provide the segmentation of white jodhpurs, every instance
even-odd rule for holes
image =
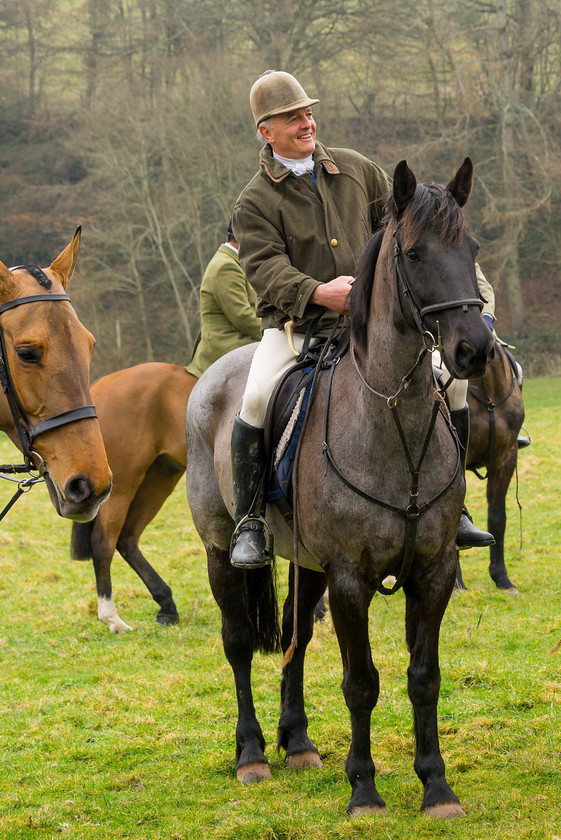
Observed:
[[[253,427],[263,428],[268,403],[276,384],[284,372],[295,363],[296,357],[290,347],[284,329],[270,328],[263,331],[263,335],[254,355],[250,369],[239,416],[245,422]],[[304,335],[294,334],[294,343],[297,350],[301,350],[304,340]],[[317,339],[312,339],[312,344],[317,343]]]
[[[464,408],[467,402],[468,380],[453,379],[447,390],[448,399],[451,411],[459,410]],[[432,366],[440,371],[440,380],[442,385],[446,384],[451,375],[442,361],[441,355],[438,350],[434,350],[432,354]]]

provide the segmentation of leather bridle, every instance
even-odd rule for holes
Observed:
[[[402,307],[402,298],[406,300],[409,306],[409,311],[417,328],[423,337],[425,344],[431,353],[437,346],[437,341],[433,335],[425,326],[424,319],[428,314],[461,307],[466,313],[469,306],[477,306],[481,311],[485,303],[479,298],[472,298],[444,301],[423,307],[411,287],[403,267],[403,252],[397,236],[403,220],[399,220],[393,232],[394,244],[394,258],[395,274],[398,287],[398,298]],[[402,313],[405,319],[405,315],[402,308]]]
[[[32,478],[20,482],[20,490],[0,515],[0,520],[19,496],[35,483],[39,482],[47,471],[47,466],[42,458],[33,448],[34,439],[43,433],[73,422],[97,417],[95,406],[90,404],[71,409],[33,424],[23,406],[17,393],[9,367],[3,332],[0,318],[0,382],[9,406],[24,458],[24,464],[15,464],[0,465],[0,473],[15,474],[28,473]],[[18,298],[0,305],[0,316],[6,311],[22,305],[43,301],[54,302],[71,300],[67,295],[58,293],[52,294],[45,293]],[[15,266],[13,270],[27,266]]]

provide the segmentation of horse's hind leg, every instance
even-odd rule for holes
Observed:
[[[278,729],[277,747],[286,749],[286,762],[288,766],[300,769],[322,766],[317,749],[307,736],[308,722],[304,707],[303,682],[304,660],[307,646],[313,635],[315,607],[325,590],[327,580],[324,574],[300,568],[298,586],[297,643],[292,659],[284,668],[281,686],[281,712]],[[284,607],[282,631],[282,649],[285,654],[292,640],[294,619],[294,566],[290,564],[289,591]]]
[[[510,579],[506,567],[504,556],[504,541],[506,526],[506,497],[509,485],[516,465],[517,451],[513,446],[507,462],[503,464],[499,470],[490,472],[487,481],[488,526],[495,538],[495,544],[490,549],[490,558],[489,573],[497,588],[503,590],[516,593],[517,589]]]
[[[364,813],[385,813],[385,804],[375,787],[375,768],[371,755],[370,738],[371,715],[379,694],[379,675],[372,661],[368,631],[368,608],[374,592],[354,567],[334,559],[328,571],[329,599],[331,612],[339,643],[343,665],[342,691],[350,714],[352,730],[352,740],[346,764],[347,775],[352,788],[352,796],[347,810],[352,816]]]
[[[437,707],[440,684],[440,674],[438,651],[440,625],[453,588],[456,572],[455,550],[451,546],[444,560],[433,567],[430,574],[418,580],[409,580],[404,587],[406,598],[406,635],[410,656],[410,664],[408,670],[408,693],[413,706],[416,746],[414,769],[425,787],[421,810],[432,816],[444,818],[464,815],[463,811],[457,798],[445,778],[445,766],[440,751],[437,727]]]
[[[271,579],[271,566],[248,572],[232,567],[229,561],[229,551],[220,549],[214,545],[207,545],[208,569],[211,588],[222,614],[222,637],[225,654],[234,674],[238,711],[236,738],[237,779],[246,784],[270,778],[270,770],[264,753],[265,742],[261,728],[256,717],[251,684],[251,672],[253,653],[256,643],[256,630],[250,616],[251,606],[248,602],[247,574],[253,576],[251,584],[254,591],[258,582],[262,582],[264,587],[268,586]]]
[[[166,465],[155,462],[147,471],[144,479],[131,503],[117,543],[117,549],[125,560],[141,579],[160,608],[156,615],[156,621],[163,626],[177,623],[179,616],[170,587],[154,569],[143,555],[139,547],[139,540],[144,530],[160,510],[165,501],[173,491],[183,473],[183,467],[170,472]]]

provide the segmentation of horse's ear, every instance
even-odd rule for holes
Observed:
[[[397,165],[394,172],[393,185],[393,197],[399,213],[404,210],[413,196],[416,188],[417,182],[415,175],[408,166],[406,161],[402,160]]]
[[[71,242],[51,264],[50,268],[57,276],[60,280],[65,290],[73,274],[78,256],[80,244],[81,232],[81,226],[78,226],[73,237]]]
[[[15,282],[11,271],[5,264],[0,261],[0,298],[3,300],[9,300],[14,294]]]
[[[0,280],[5,284],[12,281],[12,276],[10,271],[0,260]]]
[[[470,157],[466,157],[454,177],[447,186],[447,190],[451,193],[456,200],[459,206],[463,207],[466,203],[469,197],[471,191],[473,178],[473,163]]]

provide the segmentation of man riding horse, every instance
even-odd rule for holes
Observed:
[[[255,500],[265,467],[264,421],[267,404],[277,382],[295,360],[285,327],[293,324],[295,348],[300,352],[309,323],[318,316],[313,342],[327,336],[339,315],[349,315],[349,296],[358,258],[381,221],[385,201],[391,189],[391,180],[381,167],[353,150],[327,148],[316,140],[316,126],[311,109],[319,100],[310,98],[295,77],[282,71],[267,71],[252,85],[250,103],[256,126],[265,143],[260,153],[260,170],[240,194],[233,212],[233,228],[240,245],[240,259],[247,277],[258,294],[257,314],[261,316],[263,335],[252,361],[239,415],[235,419],[232,437],[232,468],[234,488],[236,530],[232,541],[231,564],[245,569],[258,568],[270,561],[264,526],[264,499],[255,511]],[[493,535],[475,528],[465,511],[461,518],[456,544],[461,547],[488,546],[493,542]],[[469,427],[463,419],[465,398],[453,416],[465,451]],[[492,302],[488,284],[479,270],[480,294],[487,302],[483,311],[492,315]]]

